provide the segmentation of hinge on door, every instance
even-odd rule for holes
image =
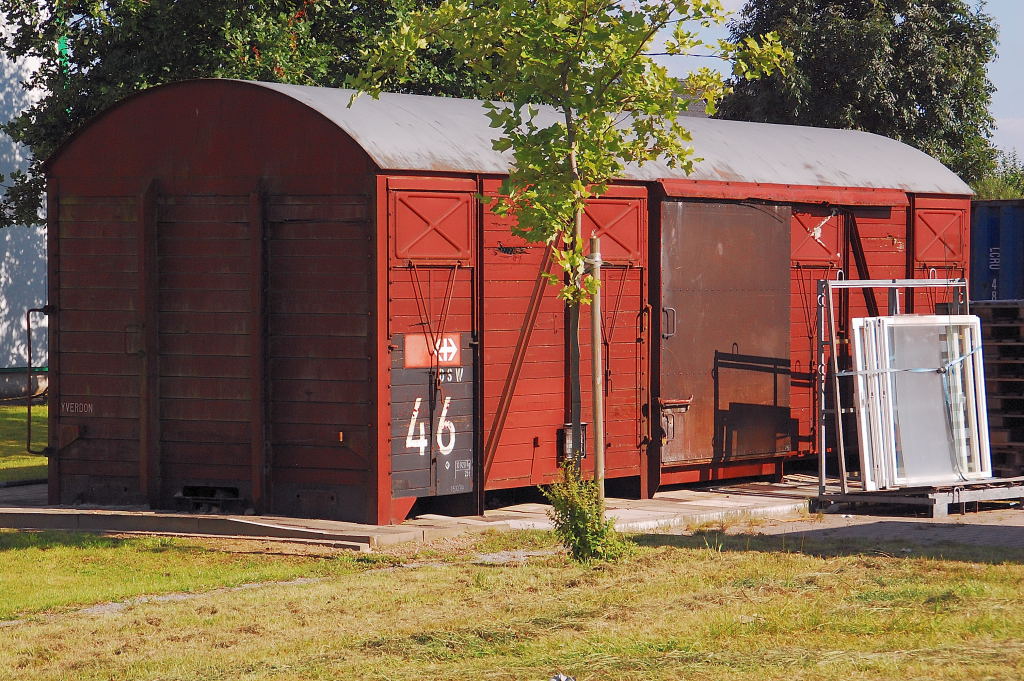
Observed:
[[[649,318],[651,311],[651,304],[646,304],[641,307],[639,314],[638,333],[636,340],[637,343],[642,344],[646,335]]]

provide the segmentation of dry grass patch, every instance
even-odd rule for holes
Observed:
[[[0,530],[0,622],[38,612],[61,610],[149,594],[203,591],[219,587],[230,587],[252,582],[279,581],[304,576],[327,576],[375,565],[379,558],[368,559],[348,551],[336,551],[331,554],[295,555],[271,548],[266,553],[241,552],[241,542],[228,542],[224,551],[216,540],[184,539],[161,537],[111,537],[80,533],[50,532],[23,532]]]
[[[484,565],[472,561],[477,553],[551,548],[554,543],[544,532],[442,541],[414,553],[409,549],[379,564],[330,569],[313,561],[298,571],[321,576],[320,581],[201,595],[186,601],[138,603],[116,613],[42,618],[0,630],[0,669],[11,669],[10,679],[227,679],[236,680],[387,679],[397,681],[427,679],[546,679],[559,670],[583,680],[690,679],[724,681],[764,679],[1024,679],[1023,555],[983,556],[943,548],[944,555],[886,556],[850,544],[805,546],[803,554],[783,549],[776,538],[738,536],[644,537],[634,557],[620,564],[579,567],[555,552],[508,564]]]

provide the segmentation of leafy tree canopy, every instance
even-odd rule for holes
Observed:
[[[774,30],[794,55],[794,69],[755,82],[732,82],[733,91],[722,103],[720,115],[725,118],[865,130],[900,140],[935,156],[970,183],[991,169],[995,153],[989,141],[994,122],[988,110],[993,88],[986,75],[986,64],[996,56],[997,28],[982,6],[974,10],[966,0],[748,0],[738,19],[729,24],[733,41]]]
[[[2,126],[3,131],[29,148],[34,159],[30,167],[9,177],[0,211],[0,226],[39,223],[44,183],[40,163],[97,113],[127,96],[154,85],[199,77],[228,77],[337,87],[360,66],[354,57],[367,41],[405,12],[421,7],[424,0],[379,0],[367,3],[350,0],[83,0],[0,0],[0,10],[13,29],[1,47],[8,59],[37,58],[42,65],[24,86],[44,93],[38,103]],[[451,59],[451,53],[428,49],[410,64],[404,91],[417,93],[474,96],[476,80]]]
[[[719,72],[704,67],[679,82],[651,58],[655,48],[669,54],[704,53],[732,61],[735,77],[756,77],[780,67],[787,55],[773,35],[730,42],[704,43],[696,29],[726,20],[719,0],[446,0],[435,8],[409,13],[365,57],[365,68],[349,83],[374,95],[414,76],[415,56],[432,46],[445,46],[480,79],[482,96],[501,102],[489,105],[490,124],[501,133],[493,146],[512,155],[512,167],[495,209],[500,214],[515,212],[518,224],[512,230],[530,241],[550,244],[557,262],[567,276],[561,294],[569,303],[586,302],[595,291],[594,281],[585,273],[580,217],[587,198],[603,194],[609,181],[622,174],[625,166],[659,158],[684,170],[692,167],[690,137],[678,118],[693,101],[704,100],[711,111],[725,86]],[[545,114],[536,104],[552,105],[556,115]],[[551,274],[552,283],[563,283],[563,279]],[[661,44],[663,30],[671,36]]]

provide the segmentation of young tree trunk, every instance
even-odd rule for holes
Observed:
[[[579,301],[567,301],[569,326],[568,330],[570,387],[570,419],[572,432],[571,437],[573,455],[578,459],[578,465],[583,464],[579,454],[583,451],[581,382],[580,369],[581,364],[579,339],[580,325],[580,306]],[[579,183],[580,178],[576,150],[576,131],[572,107],[566,102],[563,107],[569,150],[568,160],[573,179]],[[583,206],[578,206],[574,215],[574,223],[572,248],[582,250],[582,228]],[[577,279],[571,283],[576,287],[581,284],[579,273],[574,272],[569,275]]]

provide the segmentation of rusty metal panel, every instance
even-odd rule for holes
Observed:
[[[714,462],[769,456],[791,450],[789,313],[790,207],[784,206],[714,203],[666,202],[662,204],[660,397],[662,434],[662,464]]]
[[[448,333],[436,340],[435,361],[427,367],[407,356],[430,342],[423,334],[395,334],[392,339],[391,396],[391,455],[393,497],[438,496],[471,492],[474,487],[474,442],[475,412],[473,356],[470,333]]]

